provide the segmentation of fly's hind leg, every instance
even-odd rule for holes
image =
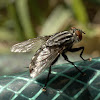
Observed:
[[[48,75],[44,86],[42,90],[43,91],[45,92],[46,91],[46,87],[49,80],[49,77],[51,73],[51,67],[50,65]]]
[[[54,60],[49,68],[49,70],[47,78],[44,86],[42,90],[43,91],[45,92],[46,90],[47,83],[48,83],[51,72],[51,68],[53,64],[57,61],[60,55],[59,54],[55,60]]]
[[[62,55],[66,61],[67,61],[73,65],[74,65],[74,67],[83,75],[87,75],[79,69],[77,67],[73,62],[71,62],[65,54],[63,51]]]

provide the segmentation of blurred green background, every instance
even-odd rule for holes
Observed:
[[[3,55],[11,54],[10,50],[11,46],[15,44],[16,43],[27,40],[27,39],[34,38],[38,36],[50,35],[60,31],[67,30],[69,30],[71,26],[81,29],[87,34],[83,36],[83,40],[78,45],[84,46],[85,48],[85,54],[93,57],[97,57],[100,56],[100,0],[0,0],[0,54],[1,60],[3,63],[2,58],[6,59],[6,64],[5,62],[1,65],[2,67],[4,63],[5,65],[5,66],[10,62],[11,64],[12,63],[11,60],[9,61],[8,58],[9,60],[11,56],[7,57]],[[15,61],[16,61],[21,57],[17,57]],[[25,57],[27,58],[28,56],[26,55]],[[8,67],[7,71],[9,69]]]
[[[100,1],[98,0],[41,0],[0,0],[0,53],[6,53],[10,52],[10,47],[15,43],[19,42],[42,35],[48,35],[53,34],[60,31],[67,30],[72,26],[74,26],[86,32],[86,35],[83,36],[86,41],[82,40],[84,41],[82,42],[85,46],[86,48],[85,52],[94,56],[99,56],[100,54]]]

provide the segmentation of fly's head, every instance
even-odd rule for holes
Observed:
[[[74,27],[71,27],[71,31],[73,34],[75,41],[76,42],[78,42],[82,40],[82,33],[84,33],[84,34],[86,33],[81,30]]]

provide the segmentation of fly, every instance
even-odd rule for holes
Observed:
[[[77,67],[73,62],[69,60],[66,54],[65,54],[67,51],[74,52],[81,50],[80,57],[83,58],[81,59],[85,61],[87,60],[91,60],[90,58],[88,59],[84,59],[82,56],[84,49],[84,47],[74,48],[73,47],[74,44],[81,41],[82,39],[82,33],[86,34],[83,31],[74,27],[70,27],[72,28],[68,31],[65,31],[57,33],[53,35],[49,36],[38,37],[33,39],[30,39],[26,41],[13,45],[11,49],[11,52],[28,52],[35,48],[37,48],[37,50],[31,61],[30,65],[29,66],[30,75],[33,79],[34,78],[37,76],[47,68],[49,67],[49,71],[48,74],[47,79],[43,88],[43,91],[46,91],[46,87],[49,80],[49,78],[51,71],[51,66],[56,62],[60,55],[61,54],[64,58],[64,59],[70,63],[83,75],[86,73],[84,73],[79,69]]]

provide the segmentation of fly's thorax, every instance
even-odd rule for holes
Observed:
[[[67,44],[68,42],[68,44],[73,42],[73,40],[71,39],[73,39],[72,35],[73,34],[68,31],[62,31],[64,32],[60,32],[53,35],[46,41],[46,46],[60,46],[66,43]]]
[[[82,40],[82,33],[86,34],[82,31],[83,30],[77,29],[74,27],[72,27],[70,31],[65,31],[57,33],[51,36],[46,42],[46,46],[60,46],[66,44],[66,45],[69,44],[67,45],[79,42]]]

